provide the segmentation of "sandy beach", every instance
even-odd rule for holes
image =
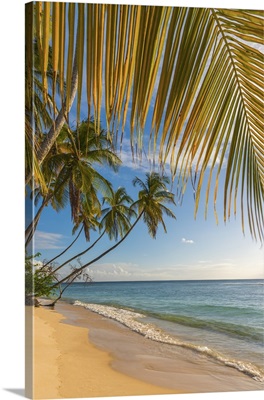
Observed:
[[[175,347],[172,352],[168,345],[151,341],[116,322],[87,310],[61,302],[56,305],[54,310],[42,307],[33,309],[33,381],[33,399],[42,399],[71,398],[145,395],[181,393],[195,393],[229,391],[250,391],[263,390],[262,384],[236,370],[222,365],[195,354],[185,349]],[[32,311],[28,306],[26,312],[30,315]]]
[[[80,397],[102,397],[111,396],[142,395],[176,393],[173,390],[153,385],[121,373],[111,368],[111,364],[113,360],[112,356],[107,352],[99,349],[92,344],[88,339],[88,330],[85,328],[67,324],[65,323],[65,316],[55,311],[43,308],[34,308],[34,322],[33,361],[34,365],[33,372],[33,399],[48,399]]]

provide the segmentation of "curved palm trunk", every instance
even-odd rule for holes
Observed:
[[[77,55],[77,51],[76,49],[73,68],[72,75],[71,89],[68,108],[66,110],[66,102],[64,102],[60,111],[54,123],[50,129],[44,140],[41,144],[37,152],[36,156],[38,164],[41,165],[41,164],[47,155],[54,143],[61,130],[66,119],[66,114],[68,114],[71,109],[74,100],[76,95],[78,83],[78,76]],[[27,185],[32,177],[31,172],[29,172],[26,177],[25,181],[26,185]]]
[[[54,194],[50,193],[50,194],[43,198],[43,200],[42,204],[33,220],[30,224],[26,229],[25,233],[25,237],[27,237],[26,244],[26,248],[30,242],[31,241],[35,231],[41,215],[41,213],[50,200],[54,195]],[[63,186],[64,180],[58,185],[58,189]]]
[[[61,256],[69,250],[78,239],[80,235],[83,230],[83,225],[79,232],[76,238],[72,241],[70,245],[59,254],[52,259],[47,262],[43,265],[43,269],[45,267],[52,262]]]
[[[105,234],[105,230],[97,239],[93,244],[83,251],[74,256],[66,261],[61,265],[58,267],[48,275],[48,276],[52,275],[62,268],[64,266],[72,261],[78,257],[82,256],[83,255],[93,248],[99,241],[103,236]]]
[[[50,195],[49,197],[44,198],[41,205],[32,221],[28,226],[25,231],[25,236],[26,240],[25,243],[25,247],[27,247],[31,241],[32,239],[40,219],[41,214],[44,208],[47,204],[50,199]]]
[[[134,223],[124,236],[124,237],[113,246],[111,247],[100,255],[95,258],[81,267],[74,271],[64,278],[59,281],[59,282],[53,285],[53,287],[55,287],[59,285],[71,277],[77,272],[81,272],[84,269],[97,261],[102,258],[121,244],[127,237],[136,225],[141,218],[144,212],[144,209],[139,215],[135,222]]]

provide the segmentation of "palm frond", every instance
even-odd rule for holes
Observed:
[[[263,46],[263,11],[213,9],[209,8],[189,8],[88,4],[83,19],[83,7],[70,2],[58,17],[53,16],[54,25],[65,27],[65,37],[69,38],[66,78],[66,99],[70,96],[76,31],[78,45],[75,49],[79,74],[79,86],[77,102],[77,114],[79,114],[81,99],[82,64],[86,63],[86,90],[89,116],[93,110],[95,117],[96,132],[99,133],[101,107],[105,106],[108,129],[112,124],[117,135],[118,128],[124,129],[129,108],[130,138],[133,152],[136,144],[140,151],[146,139],[150,142],[150,150],[159,155],[159,163],[164,164],[169,158],[173,177],[178,176],[180,182],[186,183],[194,170],[196,178],[196,215],[202,190],[206,191],[205,211],[206,213],[212,186],[215,209],[217,198],[220,172],[225,174],[224,195],[224,219],[228,219],[233,208],[236,213],[238,194],[243,205],[241,209],[242,226],[246,213],[253,238],[264,240],[263,203],[264,196],[263,139],[263,56],[257,46]],[[42,68],[43,84],[43,98],[46,99],[47,87],[48,37],[49,3],[39,2],[35,18],[35,33]],[[146,138],[144,131],[148,115],[151,119],[151,131]],[[26,71],[29,71],[30,57],[26,58]],[[29,44],[30,34],[26,37],[30,55],[32,49]],[[55,131],[49,144],[57,138]],[[104,96],[101,89],[104,81],[105,85]],[[210,174],[206,184],[205,177]],[[77,30],[75,22],[79,21]],[[86,62],[83,56],[86,52]]]

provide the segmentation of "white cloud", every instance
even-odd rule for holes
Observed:
[[[200,260],[198,261],[199,267],[204,269],[209,268],[233,268],[237,267],[237,262],[234,261],[236,260],[230,259],[224,259],[217,262],[215,262],[211,260]]]
[[[240,264],[234,260],[228,262],[224,259],[216,262],[212,260],[203,260],[188,264],[174,264],[157,267],[153,267],[149,266],[123,262],[95,264],[88,269],[87,271],[95,282],[110,281],[130,281],[185,280],[210,279],[235,279],[239,277],[244,278],[253,278],[262,276],[259,270],[263,271],[262,267],[257,270],[251,269],[250,272],[248,266],[241,268]],[[238,266],[240,266],[239,273],[238,270]]]
[[[134,158],[132,154],[130,141],[128,138],[124,137],[122,141],[122,146],[120,146],[120,151],[118,155],[121,159],[123,167],[124,166],[134,170],[142,170],[147,171],[150,169],[150,165],[149,156],[143,150],[142,152],[142,156],[140,156],[135,150],[134,156]]]
[[[38,249],[61,249],[65,247],[62,242],[62,240],[64,237],[62,234],[46,232],[40,231],[38,229],[35,233],[34,238],[34,246]]]
[[[180,279],[176,268],[172,267],[172,268],[165,267],[157,269],[142,268],[142,267],[136,264],[130,263],[105,263],[103,264],[96,264],[91,267],[87,271],[90,275],[94,281],[135,281],[158,280],[167,280]]]
[[[144,141],[144,147],[142,150],[142,154],[137,153],[136,146],[134,150],[134,160],[132,154],[130,140],[126,137],[123,138],[122,145],[122,150],[118,155],[121,159],[122,165],[131,169],[134,170],[148,171],[153,169],[159,171],[160,167],[159,159],[160,147],[159,142],[154,153],[152,146],[148,147],[148,137],[146,134]],[[167,155],[166,159],[164,160],[163,167],[166,174],[170,175],[175,166],[175,155],[173,160],[171,159],[172,151],[170,150]],[[207,167],[210,168],[214,165],[215,168],[219,165],[221,157],[221,153],[223,149],[223,145],[221,145],[220,154],[217,155],[214,161],[216,150],[217,144],[216,144],[208,161]],[[191,165],[194,170],[198,170],[199,173],[201,169],[201,164],[197,167],[198,162],[200,155],[202,147],[202,143],[198,148]],[[177,169],[177,173],[179,173],[181,168],[182,163],[184,159],[183,153],[179,159]],[[176,156],[178,154],[180,147],[180,143],[178,142],[174,151]],[[227,155],[225,155],[223,159],[223,168],[225,168],[227,163]]]
[[[96,276],[98,277],[103,276],[107,277],[124,276],[128,276],[133,274],[130,270],[137,266],[136,264],[128,263],[103,263],[101,264],[95,264],[89,268],[89,272],[92,276]]]
[[[194,244],[195,242],[191,239],[182,238],[181,241],[182,243],[187,244]]]
[[[232,268],[237,266],[237,264],[236,263],[228,262],[218,262],[220,263],[215,263],[210,265],[211,268]]]

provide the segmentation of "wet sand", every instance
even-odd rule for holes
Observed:
[[[158,394],[175,393],[175,391],[160,387],[129,376],[111,368],[112,357],[107,351],[101,350],[94,346],[88,338],[88,331],[86,328],[65,323],[65,317],[56,311],[51,310],[44,308],[34,308],[33,349],[33,390],[32,396],[35,399],[79,398],[94,397],[148,395]]]
[[[61,302],[56,305],[55,311],[40,307],[34,310],[34,398],[54,398],[124,396],[156,394],[249,391],[263,390],[263,384],[232,368],[224,366],[192,351],[169,345],[152,341],[134,332],[114,321],[82,308]]]

